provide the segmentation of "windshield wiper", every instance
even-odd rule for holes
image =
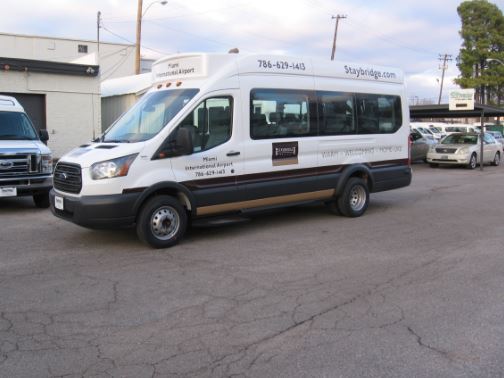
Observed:
[[[103,143],[131,143],[131,141],[127,140],[102,140]]]

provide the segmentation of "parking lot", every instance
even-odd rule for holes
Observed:
[[[408,188],[371,195],[371,203],[364,217],[352,219],[332,215],[320,204],[264,213],[249,222],[215,228],[193,228],[181,244],[169,250],[154,250],[140,243],[132,230],[90,231],[53,217],[48,210],[35,209],[30,198],[0,200],[0,377],[331,377],[502,377],[504,373],[504,168],[487,166],[483,172],[457,168],[433,168],[415,163],[413,184]]]

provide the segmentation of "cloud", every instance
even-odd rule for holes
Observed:
[[[336,58],[342,60],[361,61],[366,63],[398,67],[405,71],[411,96],[435,97],[439,87],[435,79],[440,76],[438,54],[447,53],[456,57],[461,44],[459,35],[460,23],[456,10],[460,0],[424,0],[420,2],[415,0],[348,1],[338,0],[219,0],[169,0],[168,5],[153,4],[145,15],[142,30],[142,55],[159,58],[160,53],[186,52],[190,51],[223,52],[237,46],[242,53],[281,53],[291,55],[305,55],[325,59],[330,57],[334,25],[333,14],[347,14],[339,25]],[[96,39],[96,13],[102,11],[103,26],[125,39],[120,39],[102,28],[101,39],[113,42],[135,41],[136,1],[112,0],[3,0],[0,21],[2,32],[88,39]],[[446,85],[453,85],[452,80],[459,73],[452,61]],[[152,1],[144,0],[144,11]],[[502,8],[504,0],[497,0],[496,4]]]

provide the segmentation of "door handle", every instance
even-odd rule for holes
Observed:
[[[237,156],[241,154],[240,153],[239,151],[231,151],[226,154],[229,157],[233,156]]]

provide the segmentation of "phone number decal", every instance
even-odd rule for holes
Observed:
[[[306,70],[305,64],[301,62],[276,61],[266,60],[258,60],[258,64],[259,68],[267,68],[271,69],[275,68],[281,70],[297,70],[302,71]]]

